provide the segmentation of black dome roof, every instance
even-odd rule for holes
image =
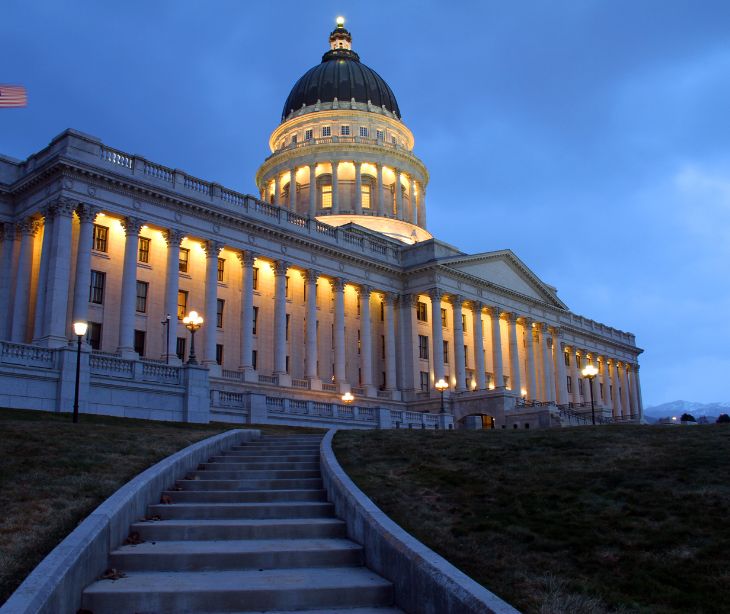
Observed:
[[[348,49],[333,49],[324,54],[321,63],[307,71],[294,85],[284,105],[282,119],[287,117],[289,113],[302,107],[316,104],[318,100],[322,102],[333,102],[335,98],[344,103],[354,100],[359,103],[371,102],[375,106],[382,107],[400,117],[400,111],[395,97],[391,89],[383,79],[372,69],[360,62],[358,54]]]

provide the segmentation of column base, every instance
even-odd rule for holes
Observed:
[[[161,359],[171,366],[180,366],[183,364],[181,359],[175,354],[162,354]]]
[[[377,387],[370,385],[366,385],[364,386],[365,396],[368,397],[377,398],[377,394],[378,390]]]
[[[322,382],[319,378],[313,377],[312,378],[308,378],[310,390],[317,391],[321,391],[322,389]]]
[[[208,368],[209,372],[209,377],[214,377],[218,378],[222,377],[222,367],[217,362],[213,361],[204,361],[203,364],[204,367]]]
[[[121,358],[129,360],[139,360],[139,355],[135,352],[133,348],[124,348],[120,347],[117,349],[117,353]]]
[[[400,390],[392,389],[386,389],[391,395],[391,400],[396,401],[401,401],[402,399],[402,394]]]
[[[278,378],[279,386],[284,387],[291,387],[292,383],[292,379],[289,373],[277,373]]]
[[[39,346],[49,348],[57,348],[70,346],[75,344],[75,339],[71,340],[65,337],[55,336],[45,336],[38,339],[34,339],[32,343]]]
[[[338,392],[344,394],[344,393],[351,392],[351,386],[352,385],[347,382],[337,382],[337,388]]]

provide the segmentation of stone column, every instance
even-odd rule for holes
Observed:
[[[339,189],[338,170],[339,162],[334,161],[331,162],[332,172],[332,210],[331,208],[333,214],[339,214],[340,209],[339,206]]]
[[[425,204],[426,196],[426,190],[425,185],[421,184],[421,188],[420,192],[421,196],[419,200],[419,226],[425,229],[427,225],[426,220],[426,208]]]
[[[638,419],[643,420],[643,404],[640,385],[639,372],[640,365],[637,362],[634,366],[633,372],[635,385],[636,406],[637,408]]]
[[[626,363],[622,363],[620,368],[619,375],[621,386],[622,415],[625,417],[629,417],[632,412],[629,400],[629,387],[627,373],[627,367]]]
[[[120,320],[118,352],[125,358],[136,358],[137,356],[134,350],[134,328],[136,313],[136,281],[138,242],[139,234],[142,224],[142,220],[128,216],[121,221],[124,229],[126,238],[124,252],[121,299],[120,304]]]
[[[453,326],[455,367],[455,391],[460,392],[466,390],[466,377],[463,324],[462,319],[463,311],[462,307],[463,297],[456,295],[452,297]],[[436,320],[436,314],[434,314],[434,320]]]
[[[43,237],[41,251],[41,258],[36,291],[33,334],[32,338],[34,343],[39,343],[42,338],[47,334],[48,323],[45,317],[46,294],[48,273],[51,258],[53,235],[53,207],[48,207],[42,211],[44,217],[43,226]]]
[[[405,218],[403,214],[403,201],[401,183],[402,172],[400,169],[396,169],[395,174],[395,179],[394,188],[395,192],[396,214],[397,219],[404,220]]]
[[[553,363],[552,356],[552,349],[553,345],[552,340],[549,335],[549,330],[547,324],[542,324],[541,326],[543,367],[545,388],[544,395],[545,402],[555,402],[555,380],[552,368]]]
[[[289,196],[289,209],[292,211],[296,211],[296,168],[292,167],[289,172],[290,173]]]
[[[385,293],[385,305],[384,307],[386,355],[386,389],[392,391],[397,389],[396,380],[397,373],[396,368],[396,345],[394,315],[395,303],[395,296],[391,293]]]
[[[180,364],[180,360],[176,353],[178,320],[177,316],[179,281],[179,252],[181,243],[184,236],[183,232],[170,228],[164,235],[167,246],[166,281],[165,290],[165,314],[170,316],[169,325],[169,344],[161,358],[168,360],[170,364]]]
[[[411,214],[411,223],[417,226],[418,222],[418,206],[416,194],[416,180],[412,176],[410,184],[410,192]]]
[[[334,368],[335,381],[341,391],[346,392],[349,388],[346,381],[345,327],[344,300],[344,281],[340,278],[336,278],[332,280],[332,288],[334,295],[334,354],[335,370]]]
[[[556,329],[554,340],[554,361],[556,366],[557,376],[558,380],[556,390],[558,394],[557,403],[560,405],[567,405],[570,401],[569,395],[567,389],[567,375],[565,367],[565,352],[566,348],[565,344],[560,342],[560,330]]]
[[[29,305],[30,277],[32,268],[33,244],[33,239],[38,229],[38,223],[29,217],[18,224],[18,228],[21,238],[16,275],[11,332],[11,338],[12,342],[26,343]]]
[[[578,368],[578,352],[576,348],[572,347],[570,352],[571,356],[570,366],[572,382],[572,399],[574,403],[579,404],[581,401],[580,391],[579,386],[580,372]]]
[[[316,270],[310,269],[305,271],[306,295],[306,336],[305,343],[306,347],[305,370],[306,377],[310,382],[310,388],[315,381],[316,382],[315,389],[321,389],[321,383],[317,369],[318,353],[317,324],[317,281],[319,274]]]
[[[630,410],[631,416],[638,419],[638,406],[636,394],[636,381],[634,374],[635,365],[627,366],[627,380],[629,387]]]
[[[401,392],[412,391],[418,388],[419,366],[416,343],[417,339],[417,324],[414,309],[414,295],[406,294],[398,296],[398,345],[399,349],[398,356],[398,387]]]
[[[472,302],[473,324],[473,335],[475,359],[476,380],[477,390],[484,390],[486,386],[484,350],[483,329],[482,313],[483,305],[481,302]]]
[[[531,320],[525,319],[523,324],[527,353],[527,372],[528,398],[534,400],[539,400],[539,394],[537,385],[536,368],[536,364],[534,348],[534,331]]]
[[[610,394],[610,387],[611,385],[609,367],[608,362],[608,358],[605,356],[603,356],[602,364],[603,370],[601,376],[603,383],[604,391],[602,396],[602,400],[604,407],[613,409],[613,403]],[[600,393],[600,386],[599,388],[599,395]]]
[[[13,224],[7,223],[0,223],[0,237],[2,241],[2,248],[0,258],[0,339],[5,339],[9,338],[9,329],[8,324],[11,318],[13,306],[11,303],[12,291],[12,264],[16,232]]]
[[[241,310],[240,355],[239,371],[244,371],[244,379],[246,379],[246,374],[253,372],[252,356],[253,344],[253,264],[255,257],[251,252],[247,251],[238,253],[237,256],[241,264],[242,272],[241,287],[242,287]]]
[[[88,313],[91,261],[91,252],[93,237],[93,225],[98,209],[83,204],[76,210],[80,223],[77,250],[73,307],[73,322],[82,321],[88,321]]]
[[[431,298],[432,308],[431,318],[432,322],[432,360],[435,383],[444,378],[443,336],[441,317],[441,306],[442,294],[439,289],[433,289],[430,294]]]
[[[376,167],[377,169],[377,181],[378,207],[377,211],[379,216],[385,216],[385,198],[383,180],[383,166],[381,163],[377,163]]]
[[[522,397],[522,389],[519,352],[518,346],[517,315],[513,313],[508,314],[510,342],[510,379],[511,389],[518,397]]]
[[[366,390],[366,396],[372,396],[375,391],[372,379],[372,347],[370,301],[372,288],[364,285],[360,287],[359,297],[360,307],[360,352],[361,384]]]
[[[613,401],[613,417],[621,417],[623,414],[623,410],[620,391],[619,368],[617,360],[613,359],[612,361],[613,371],[613,393],[612,397]]]
[[[274,373],[281,377],[286,376],[286,356],[287,352],[286,331],[286,275],[288,267],[288,263],[282,260],[277,260],[274,265],[275,285],[274,328]]]
[[[504,388],[504,376],[502,352],[500,322],[500,309],[496,306],[490,307],[491,327],[492,342],[493,364],[494,371],[493,375],[495,388]]]
[[[217,278],[218,264],[218,257],[223,247],[222,243],[211,241],[207,241],[202,245],[206,255],[205,304],[206,313],[202,315],[206,320],[203,328],[204,336],[203,358],[202,364],[217,373],[218,369],[216,357],[217,323],[216,319],[217,313],[217,296],[218,282]]]
[[[309,216],[312,218],[316,216],[317,204],[316,170],[316,163],[309,164]]]
[[[362,214],[362,177],[361,170],[362,162],[355,162],[355,197],[354,201],[355,207],[355,213],[359,215]]]
[[[274,174],[274,204],[281,207],[281,197],[280,182],[280,178],[278,172]]]

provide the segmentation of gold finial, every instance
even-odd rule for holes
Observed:
[[[337,28],[338,27],[344,27],[345,19],[343,16],[338,16],[336,19]]]

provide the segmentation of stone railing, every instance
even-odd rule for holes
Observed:
[[[260,374],[258,376],[258,382],[262,384],[266,384],[279,385],[279,379],[277,375],[270,375],[272,376]]]
[[[92,353],[89,360],[91,374],[134,379],[134,367],[135,361],[101,353]]]
[[[170,365],[144,361],[142,364],[142,378],[146,381],[165,382],[175,384],[179,384],[181,380],[181,368],[177,366],[170,366]]]
[[[30,366],[46,368],[56,368],[55,354],[54,350],[31,345],[16,343],[3,340],[0,344],[0,363],[22,366]]]

